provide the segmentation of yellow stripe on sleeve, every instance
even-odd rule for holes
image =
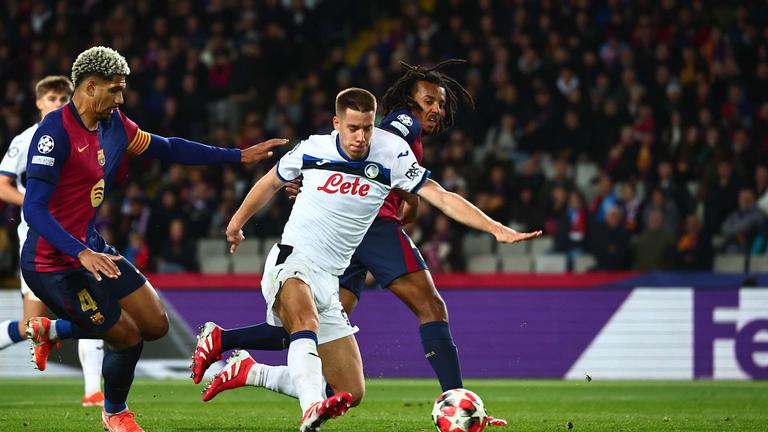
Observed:
[[[151,138],[150,134],[139,129],[137,129],[137,133],[135,134],[134,138],[128,146],[127,150],[134,154],[139,155],[145,152],[149,145]]]

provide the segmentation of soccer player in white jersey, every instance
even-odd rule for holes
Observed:
[[[248,219],[266,205],[273,195],[288,182],[303,175],[303,193],[298,195],[280,242],[272,248],[267,258],[262,281],[262,292],[267,303],[267,323],[284,327],[291,334],[287,367],[257,364],[245,351],[235,351],[224,367],[204,389],[203,400],[210,400],[221,391],[246,385],[263,386],[298,398],[304,414],[300,431],[314,431],[325,421],[343,414],[349,406],[360,403],[365,392],[361,358],[354,335],[357,329],[350,324],[339,301],[338,276],[346,269],[354,252],[376,216],[380,207],[391,190],[398,189],[418,194],[450,217],[471,227],[494,234],[499,241],[512,243],[538,237],[542,232],[519,233],[493,220],[457,194],[448,192],[429,178],[429,171],[421,167],[405,141],[393,134],[373,127],[377,101],[370,92],[357,88],[343,90],[336,98],[336,115],[333,120],[335,131],[328,135],[315,135],[302,142],[282,158],[273,169],[256,183],[229,223],[227,237],[233,253],[243,238],[242,227]],[[197,348],[214,343],[210,333],[203,332]],[[323,377],[335,395],[324,399],[327,392]],[[213,328],[215,324],[207,322],[206,327]]]
[[[7,151],[0,164],[0,200],[22,207],[25,190],[25,178],[28,150],[33,136],[38,127],[37,122],[12,140]],[[99,340],[81,339],[78,346],[79,357],[83,368],[85,387],[82,402],[84,406],[102,406],[104,397],[101,389],[101,370],[103,355],[103,342]],[[24,326],[29,318],[46,315],[46,307],[29,288],[23,277],[20,274],[21,290],[23,301],[23,320],[8,320],[0,323],[0,350],[27,339]],[[40,119],[69,102],[74,89],[70,80],[64,76],[47,76],[36,83],[36,106],[39,111]],[[23,245],[27,236],[28,226],[22,216],[17,229],[19,244]]]

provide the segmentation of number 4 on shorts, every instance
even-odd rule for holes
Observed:
[[[79,299],[81,308],[83,312],[91,310],[97,310],[98,306],[92,297],[86,289],[82,289],[78,294]]]

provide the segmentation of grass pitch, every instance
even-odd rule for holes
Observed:
[[[508,428],[487,428],[494,431],[768,431],[768,382],[697,382],[551,381],[469,380],[464,385],[481,395],[491,416],[506,418],[511,423]],[[200,401],[201,385],[194,385],[189,381],[162,381],[136,380],[129,403],[143,428],[148,431],[297,431],[300,414],[297,401],[262,389],[247,388],[226,392],[207,404]],[[40,380],[0,380],[0,431],[100,431],[100,409],[80,407],[79,403],[82,389],[80,380]],[[341,418],[327,423],[322,431],[389,432],[433,431],[430,416],[432,401],[440,392],[433,380],[369,380],[365,402]]]

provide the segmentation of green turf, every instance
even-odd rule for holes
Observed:
[[[467,381],[466,385],[484,398],[489,414],[510,420],[510,428],[487,428],[498,431],[566,431],[569,421],[574,431],[768,431],[768,382],[706,382],[514,381],[493,381]],[[300,414],[297,401],[260,389],[246,388],[228,392],[207,403],[199,402],[200,388],[190,382],[137,380],[132,391],[130,404],[146,431],[296,431]],[[99,409],[79,407],[81,384],[79,380],[0,380],[0,431],[100,431]],[[370,380],[364,404],[324,426],[322,431],[389,432],[431,431],[430,414],[432,400],[439,392],[432,380]]]

